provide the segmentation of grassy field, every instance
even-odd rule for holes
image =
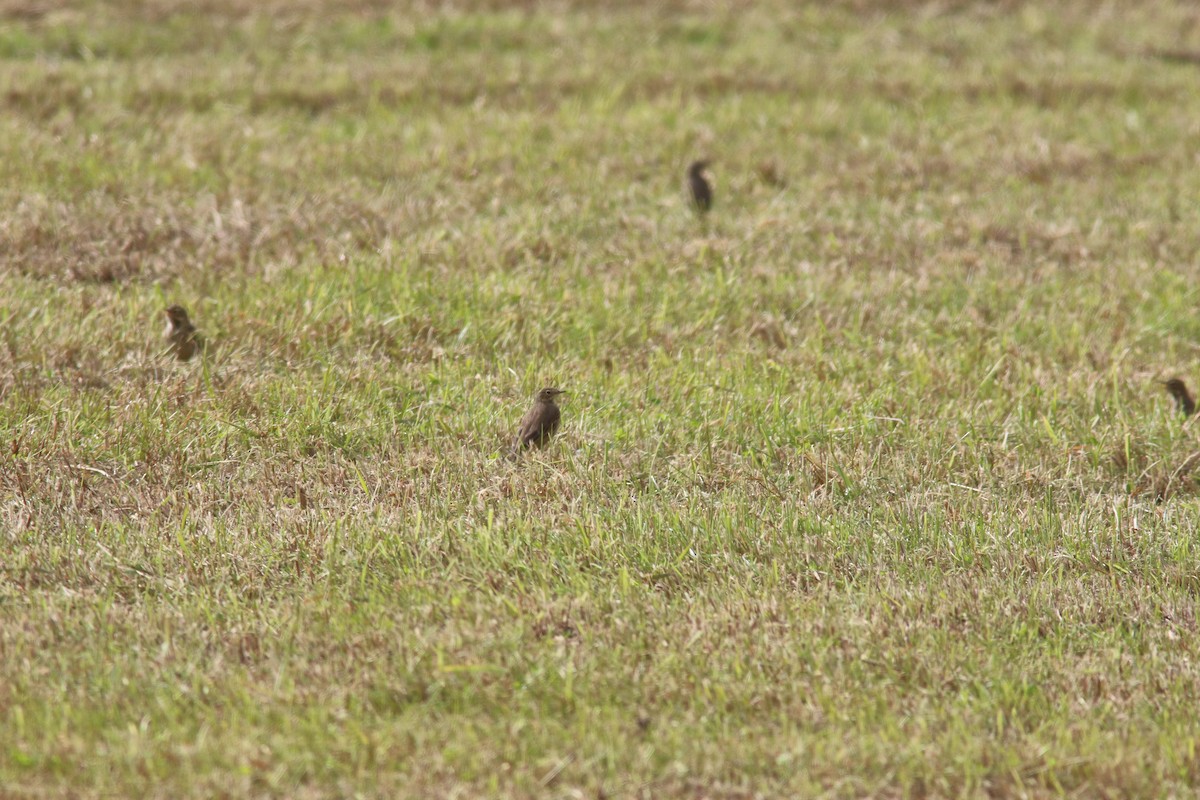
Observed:
[[[1196,113],[1200,12],[1192,3],[700,3],[419,4],[148,0],[88,4],[0,1],[0,797],[501,797],[609,798],[1186,796],[1200,789],[1197,630],[1200,428],[1184,424],[1156,379],[1200,380],[1200,127]],[[511,462],[502,456],[535,390],[549,384],[568,389],[561,433],[548,449]],[[164,355],[164,306],[183,303],[215,347],[205,363],[176,364]],[[680,190],[687,162],[713,156],[717,207],[702,225]]]

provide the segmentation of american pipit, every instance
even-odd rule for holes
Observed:
[[[708,160],[700,160],[692,163],[689,167],[687,173],[687,184],[691,199],[692,206],[699,214],[703,215],[711,209],[713,198],[712,189],[703,172],[709,165]]]
[[[186,361],[192,358],[198,351],[202,351],[205,346],[204,340],[190,320],[186,311],[182,306],[175,304],[165,309],[165,314],[168,320],[168,325],[165,334],[169,344],[169,350],[179,361]]]
[[[561,419],[561,413],[555,399],[566,392],[556,388],[548,387],[540,390],[535,397],[534,403],[521,420],[518,435],[511,451],[514,456],[523,450],[531,447],[542,448],[558,429]]]
[[[1179,410],[1186,416],[1190,416],[1196,411],[1196,405],[1195,401],[1184,382],[1178,378],[1173,378],[1162,383],[1174,399]]]

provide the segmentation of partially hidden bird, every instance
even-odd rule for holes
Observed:
[[[189,318],[185,308],[175,303],[164,310],[168,321],[165,335],[168,342],[168,350],[178,361],[188,361],[198,352],[202,351],[205,346],[205,341]]]
[[[1169,394],[1174,398],[1177,408],[1186,416],[1190,416],[1194,414],[1196,410],[1196,402],[1183,381],[1178,378],[1171,378],[1163,383]]]
[[[560,426],[561,412],[556,402],[557,397],[566,393],[558,388],[548,387],[538,391],[533,404],[521,420],[518,433],[511,452],[514,457],[524,450],[531,448],[543,448]]]
[[[711,186],[703,173],[711,163],[706,160],[699,160],[692,163],[687,170],[687,187],[689,191],[692,206],[699,214],[704,215],[711,209],[713,201],[713,194]]]

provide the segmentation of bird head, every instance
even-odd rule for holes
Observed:
[[[537,394],[536,398],[537,402],[546,403],[552,402],[560,395],[565,394],[566,391],[551,387],[547,387],[540,390]]]
[[[166,308],[164,312],[172,327],[179,327],[188,324],[189,320],[186,310],[182,306],[175,304]]]
[[[1161,382],[1170,394],[1175,397],[1184,397],[1188,395],[1188,389],[1182,380],[1178,378],[1173,378],[1166,381]]]
[[[710,161],[706,159],[702,159],[694,162],[690,165],[688,171],[690,175],[699,175],[710,166]]]

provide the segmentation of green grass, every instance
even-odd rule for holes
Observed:
[[[16,0],[0,6],[0,796],[25,797],[901,797],[1186,796],[1196,790],[1200,488],[1190,472],[1200,445],[1154,380],[1179,375],[1200,384],[1197,66],[1153,54],[1200,49],[1191,4],[815,4],[463,3],[454,10],[376,3],[125,2],[48,5]],[[550,447],[513,463],[501,457],[535,390],[564,386],[564,428]],[[207,363],[176,365],[164,356],[162,308],[182,302],[216,348]],[[687,162],[713,156],[717,206],[704,227],[689,213],[680,187]]]

